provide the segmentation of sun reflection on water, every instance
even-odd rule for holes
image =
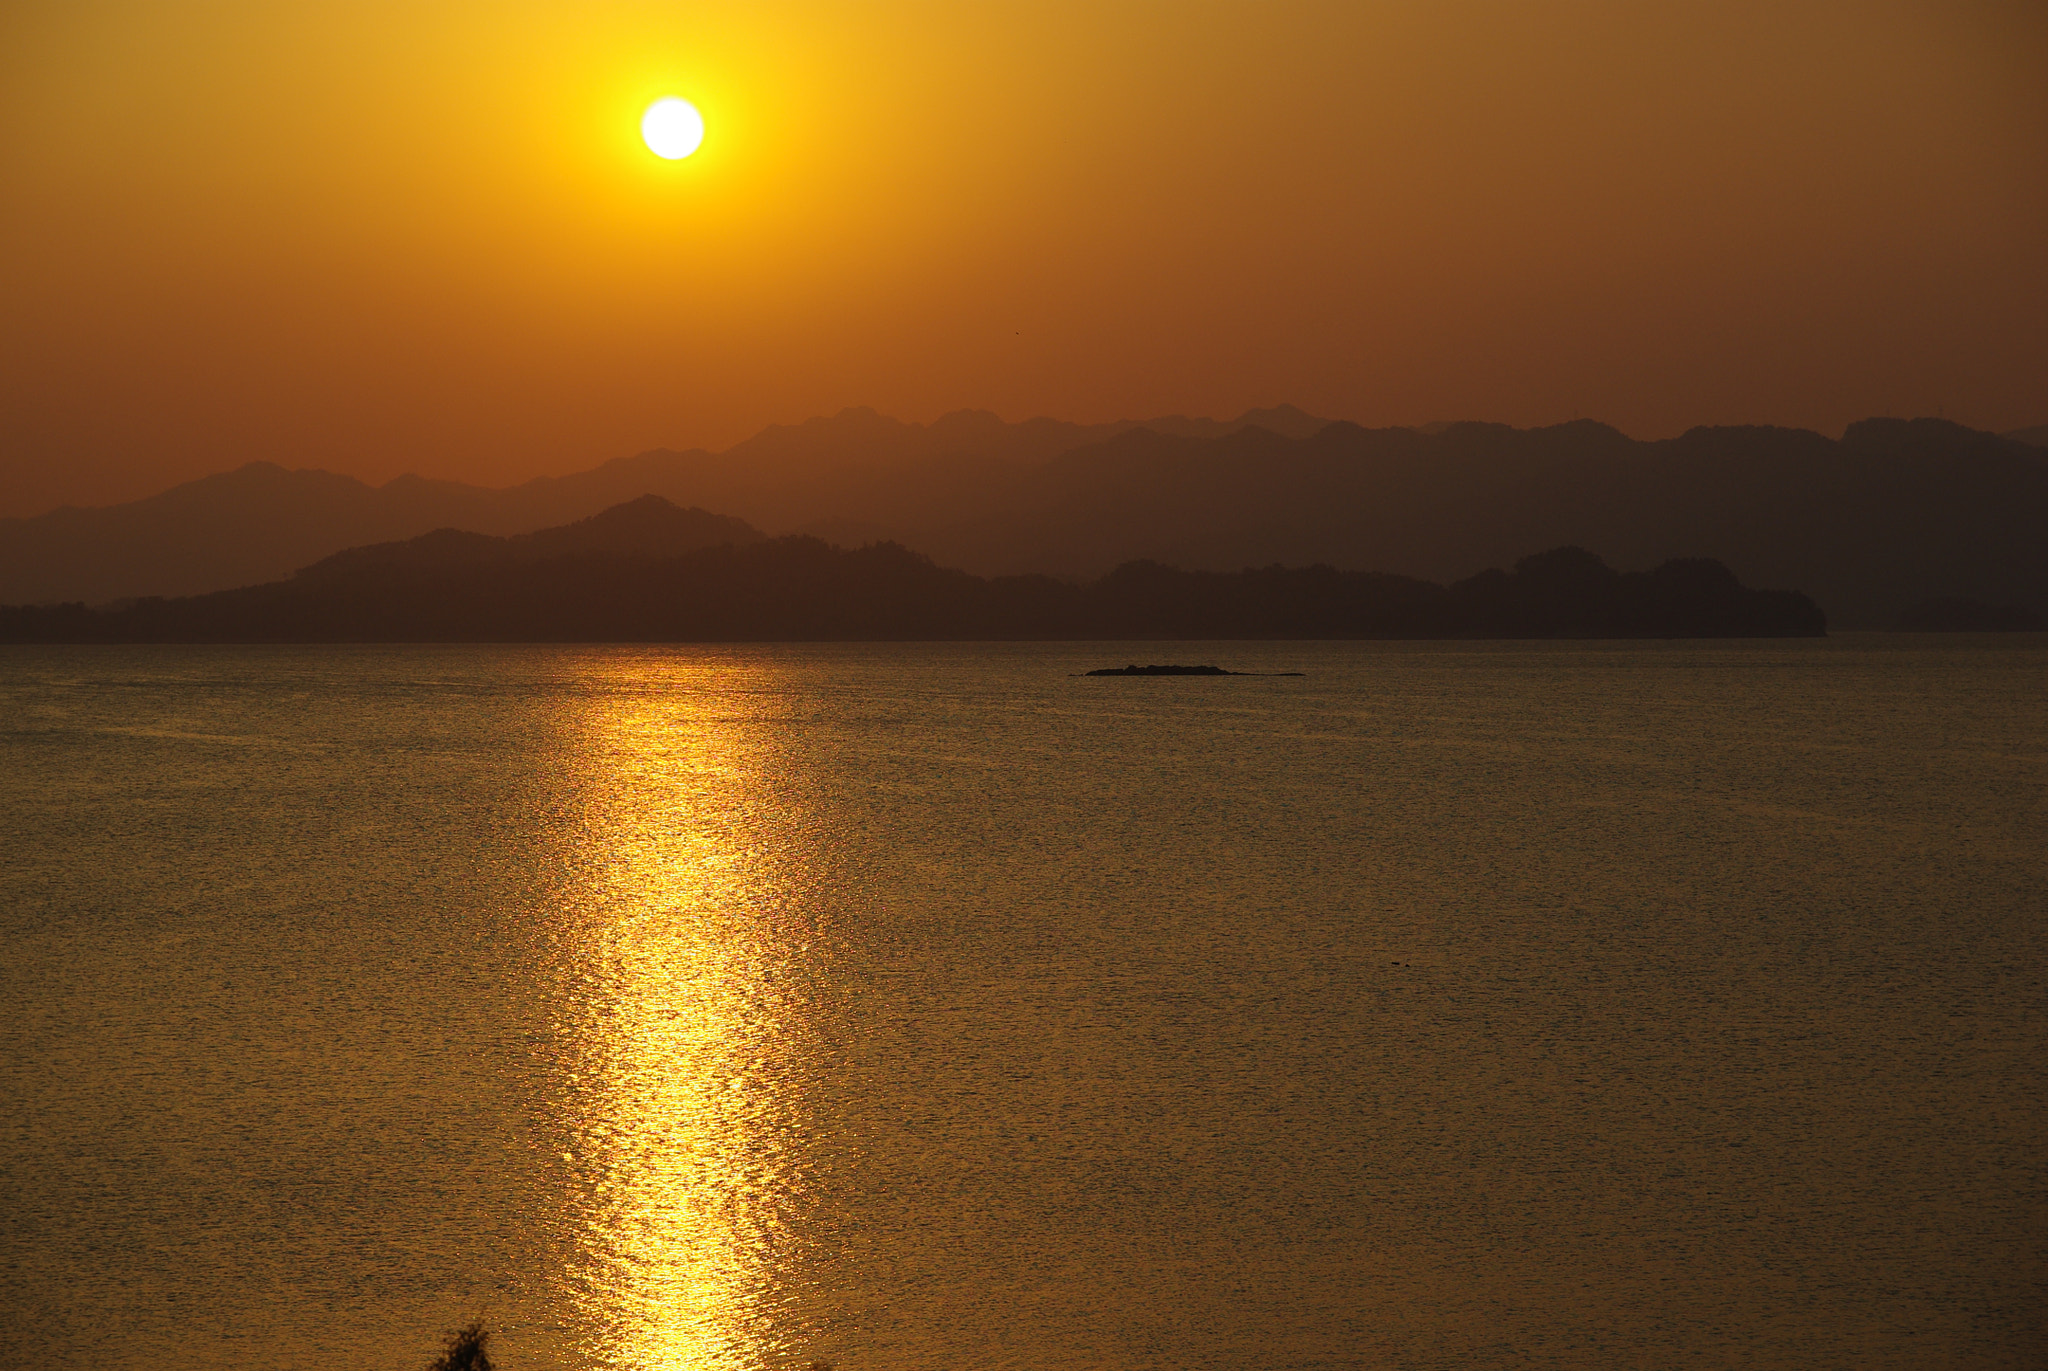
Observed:
[[[587,770],[573,779],[580,829],[571,858],[582,871],[578,907],[567,912],[557,949],[569,997],[562,1117],[556,1120],[570,1229],[564,1302],[588,1355],[600,1365],[691,1368],[756,1367],[789,1355],[775,1332],[777,1300],[786,1298],[802,1187],[800,991],[790,984],[803,935],[782,919],[776,893],[779,818],[766,787],[761,732],[706,709],[721,691],[715,668],[698,668],[688,690],[674,680],[608,680],[586,697]]]

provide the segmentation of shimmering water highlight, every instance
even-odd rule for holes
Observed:
[[[14,649],[0,659],[0,814],[5,816],[0,1315],[8,1365],[422,1366],[443,1330],[483,1314],[503,1368],[872,1367],[2026,1366],[2045,1339],[2048,654],[2040,641],[1864,638],[1790,644],[1174,646],[1172,654],[1304,678],[1085,680],[1071,672],[1160,656],[1158,646],[940,646],[711,649]]]

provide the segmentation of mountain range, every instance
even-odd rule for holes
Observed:
[[[144,595],[183,595],[273,580],[345,547],[402,539],[441,527],[503,535],[569,523],[645,494],[735,515],[778,533],[802,531],[853,544],[958,522],[1000,507],[1031,472],[1059,455],[1137,428],[1193,439],[1221,437],[1251,425],[1302,438],[1320,430],[1326,422],[1283,405],[1226,422],[1180,416],[1088,426],[1041,418],[1010,424],[985,411],[956,411],[928,425],[904,423],[861,408],[795,425],[774,426],[722,453],[660,449],[613,460],[588,471],[497,489],[407,475],[375,487],[344,475],[257,461],[132,502],[97,508],[64,507],[37,517],[0,519],[0,603],[97,602]]]
[[[0,642],[552,642],[818,640],[1816,636],[1825,630],[1825,615],[1798,592],[1748,589],[1716,561],[1676,559],[1647,572],[1619,573],[1581,548],[1559,548],[1445,587],[1415,578],[1323,567],[1194,573],[1140,560],[1085,584],[1042,575],[977,577],[888,542],[848,550],[802,534],[769,539],[743,523],[648,495],[563,528],[507,537],[444,530],[337,554],[280,581],[191,597],[142,599],[98,610],[79,604],[0,608]]]
[[[1719,557],[1744,583],[1802,588],[1841,626],[1886,626],[1910,604],[1946,597],[2048,610],[2048,429],[1998,436],[1939,420],[1866,419],[1835,440],[1802,429],[1708,427],[1649,443],[1589,421],[1527,430],[1475,422],[1372,430],[1279,407],[1225,422],[1178,418],[1090,426],[961,412],[921,426],[860,410],[768,430],[724,453],[651,451],[577,474],[497,490],[407,476],[374,488],[344,476],[257,463],[125,505],[0,521],[0,602],[37,603],[193,593],[272,580],[349,547],[408,539],[439,527],[498,537],[566,524],[650,493],[779,535],[801,532],[846,545],[893,540],[981,576],[1038,572],[1088,579],[1134,559],[1210,571],[1312,563],[1446,582],[1509,563],[1528,548],[1570,544],[1600,548],[1624,567],[1651,567],[1674,558]]]

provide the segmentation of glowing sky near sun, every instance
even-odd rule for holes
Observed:
[[[382,478],[407,470],[500,484],[656,446],[725,445],[765,425],[861,403],[916,420],[962,406],[1094,420],[1174,411],[1221,414],[1278,401],[1375,424],[1476,416],[1528,425],[1592,414],[1649,437],[1708,421],[1839,425],[1868,413],[1937,412],[1993,429],[2048,421],[2048,18],[2005,0],[1638,4],[1635,0],[1273,0],[653,4],[25,0],[0,17],[0,514],[133,496],[258,457]],[[715,132],[687,159],[651,157],[638,125],[653,100],[680,93]]]

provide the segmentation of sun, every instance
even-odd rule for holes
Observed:
[[[705,131],[703,117],[693,104],[678,97],[665,97],[652,103],[644,113],[640,125],[643,138],[649,149],[662,158],[672,160],[687,158],[701,146]]]

